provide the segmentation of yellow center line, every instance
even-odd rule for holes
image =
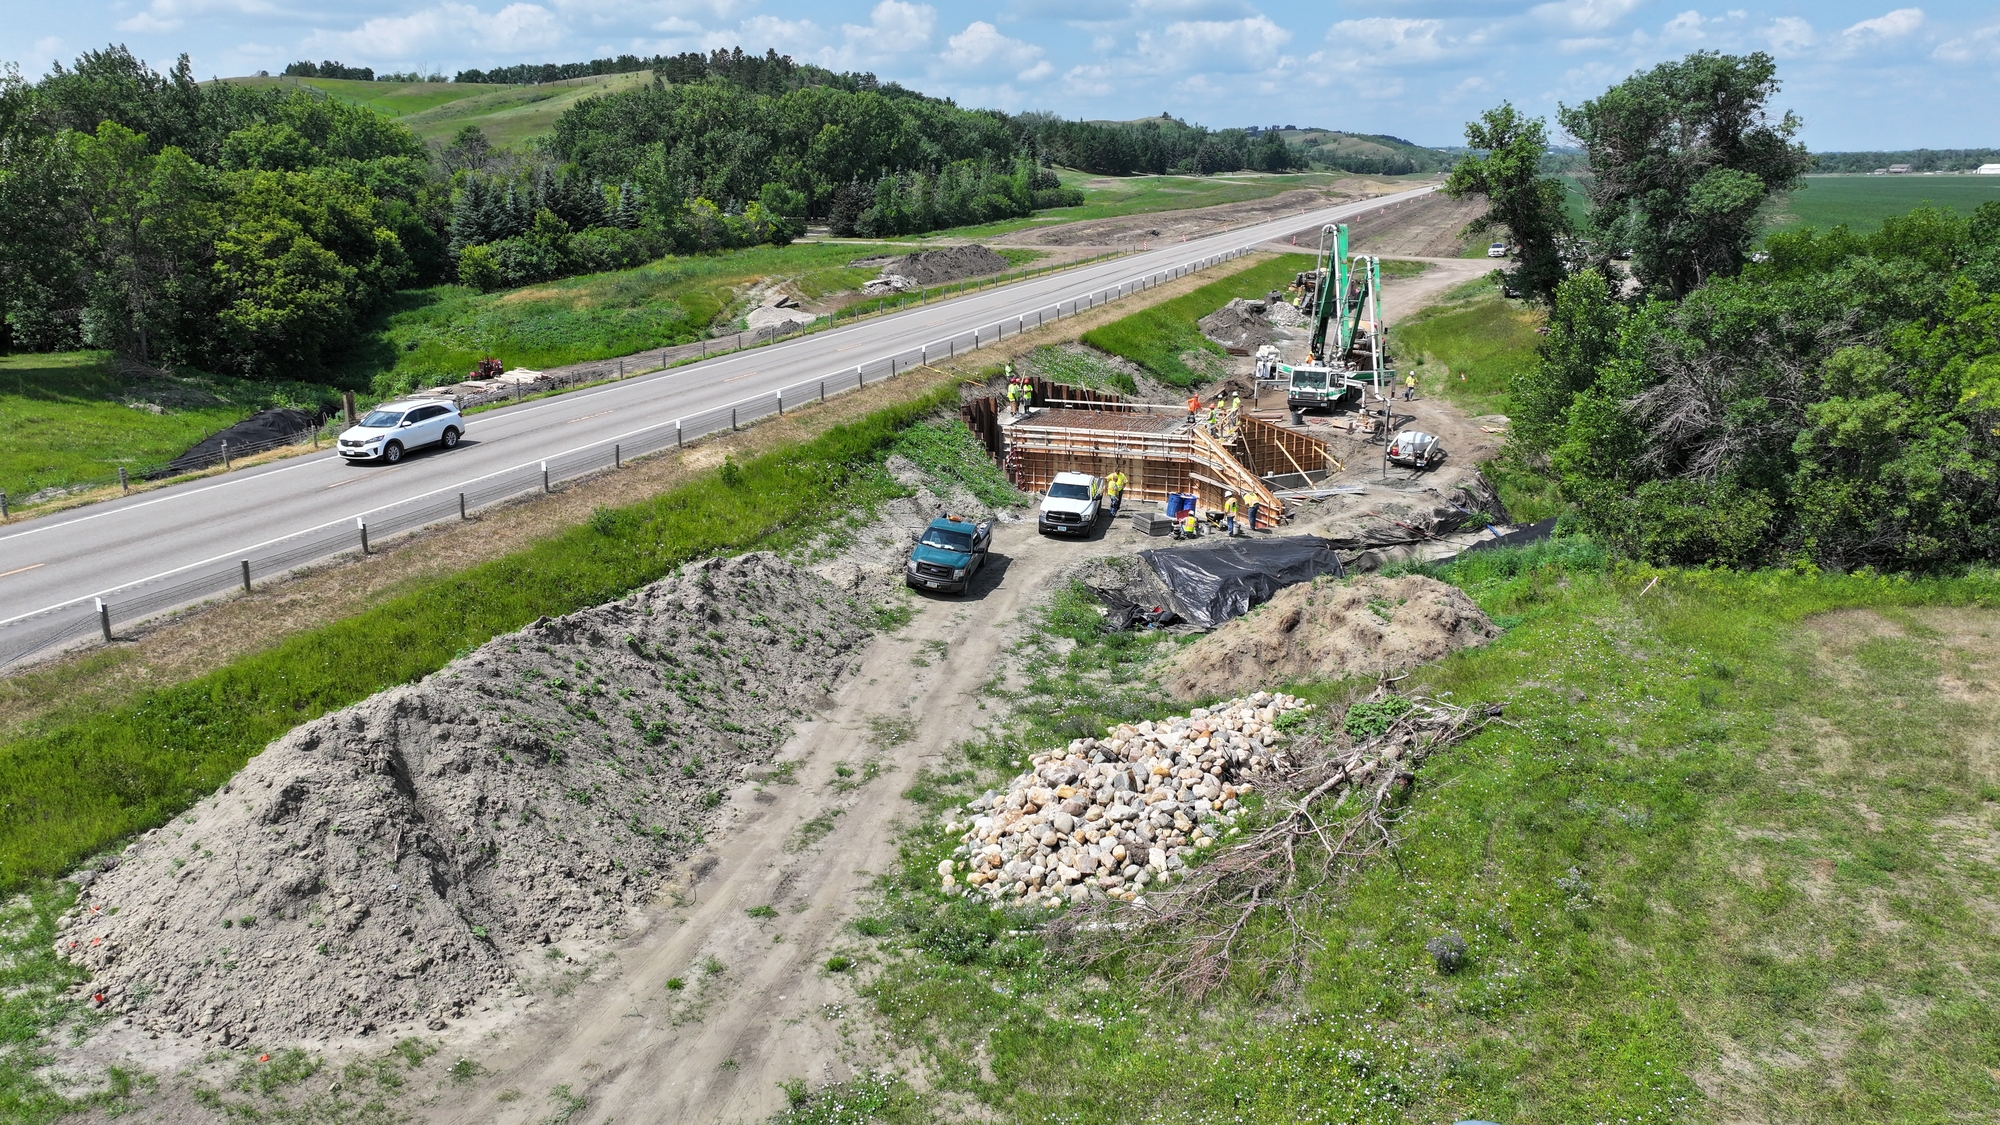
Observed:
[[[571,419],[562,424],[573,424],[578,422],[608,415],[615,411],[609,410],[605,410]]]
[[[37,563],[4,572],[0,572],[0,578],[6,577],[39,568],[45,564],[41,563]]]
[[[757,375],[759,372],[753,370],[736,376],[728,377],[723,380],[724,383],[737,381]]]

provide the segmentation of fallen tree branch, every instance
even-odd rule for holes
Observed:
[[[1087,966],[1120,955],[1152,961],[1154,982],[1175,993],[1196,1000],[1224,982],[1240,964],[1297,978],[1319,943],[1309,921],[1370,857],[1393,853],[1397,845],[1398,798],[1414,784],[1416,770],[1428,756],[1476,734],[1499,708],[1467,708],[1430,698],[1419,698],[1379,736],[1347,746],[1343,737],[1295,743],[1292,760],[1303,765],[1280,783],[1289,795],[1272,801],[1267,825],[1189,870],[1178,884],[1148,893],[1136,904],[1102,900],[1076,906],[1048,926],[1050,946]],[[1261,919],[1274,919],[1274,934],[1265,934]]]

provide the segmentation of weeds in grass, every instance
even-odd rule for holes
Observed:
[[[870,1071],[848,1081],[811,1089],[803,1079],[793,1079],[780,1084],[787,1098],[787,1107],[772,1119],[772,1125],[859,1125],[864,1122],[884,1122],[890,1125],[913,1125],[933,1119],[921,1096],[900,1077]]]
[[[992,508],[1019,506],[1027,501],[1027,497],[1012,486],[993,459],[963,422],[956,418],[926,421],[910,426],[902,432],[891,446],[891,452],[905,457],[933,478],[962,486],[981,502]]]
[[[836,819],[845,811],[837,808],[829,808],[797,826],[785,844],[785,849],[789,854],[806,850],[826,837],[834,829]]]

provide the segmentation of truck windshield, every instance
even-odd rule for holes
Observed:
[[[1087,485],[1073,483],[1055,483],[1050,486],[1047,494],[1049,498],[1055,499],[1078,500],[1088,500],[1090,496],[1090,491]]]
[[[926,529],[921,541],[922,545],[957,552],[969,552],[974,538],[970,533],[934,528]]]
[[[401,420],[403,416],[402,412],[377,410],[371,412],[358,423],[361,427],[375,428],[388,428],[395,427]]]
[[[1322,371],[1312,371],[1300,370],[1293,373],[1291,382],[1294,387],[1310,389],[1323,389],[1326,385],[1326,373]]]

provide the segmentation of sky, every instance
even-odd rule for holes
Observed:
[[[1552,121],[1558,104],[1577,104],[1637,70],[1702,49],[1773,54],[1784,86],[1775,103],[1803,117],[1802,139],[1816,151],[2000,146],[2000,6],[1989,0],[1894,8],[1895,0],[1832,0],[1689,6],[1689,0],[1406,0],[1291,2],[1244,0],[987,0],[929,3],[918,0],[353,0],[330,4],[283,0],[1,0],[0,56],[33,78],[86,49],[121,42],[158,67],[187,52],[201,77],[277,72],[294,59],[333,59],[382,71],[434,71],[731,47],[778,52],[838,70],[863,70],[969,106],[1052,111],[1067,117],[1129,119],[1163,113],[1211,126],[1296,125],[1390,134],[1434,146],[1462,143],[1464,123],[1504,99]]]

